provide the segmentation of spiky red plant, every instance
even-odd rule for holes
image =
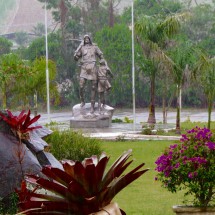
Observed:
[[[30,115],[31,114],[30,109],[26,115],[25,110],[21,111],[19,115],[18,116],[14,115],[13,115],[11,111],[7,110],[7,115],[6,115],[1,112],[0,111],[0,115],[5,122],[11,127],[12,131],[16,133],[20,139],[22,135],[25,134],[30,131],[34,129],[41,128],[41,126],[28,127],[30,126],[37,121],[40,117],[40,115],[34,116],[31,120]]]
[[[50,179],[46,179],[38,176],[28,175],[27,181],[35,185],[36,189],[32,191],[28,190],[24,185],[20,191],[17,191],[20,199],[19,207],[22,214],[65,214],[86,215],[98,211],[110,203],[116,194],[147,171],[149,169],[140,170],[145,164],[141,164],[131,171],[124,175],[121,175],[127,167],[131,164],[133,160],[126,162],[131,155],[132,150],[123,153],[112,165],[106,173],[105,170],[109,159],[104,152],[100,157],[94,156],[87,158],[82,162],[76,161],[62,161],[64,171],[50,166],[44,167],[41,172]],[[38,186],[51,192],[48,194],[38,194],[36,191]]]

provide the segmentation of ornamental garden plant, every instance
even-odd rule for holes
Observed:
[[[163,187],[167,189],[172,193],[176,192],[180,190],[185,190],[184,197],[191,196],[191,202],[186,201],[184,202],[190,205],[190,203],[195,206],[201,206],[206,207],[211,206],[215,206],[215,134],[209,129],[205,128],[195,127],[182,136],[179,144],[174,144],[169,146],[164,152],[156,161],[156,167],[157,175],[155,179],[161,182]]]
[[[116,194],[117,194],[135,180],[150,169],[141,169],[146,164],[142,163],[132,170],[123,175],[123,173],[132,162],[133,160],[128,161],[133,150],[128,150],[121,155],[106,172],[106,169],[109,158],[105,153],[102,153],[100,157],[94,156],[89,158],[85,158],[82,162],[78,161],[66,160],[62,161],[63,170],[49,166],[43,167],[42,172],[47,178],[34,175],[27,175],[26,181],[36,188],[33,191],[28,189],[24,180],[20,190],[16,190],[19,196],[19,206],[20,214],[64,214],[87,215],[101,211],[107,211],[103,208],[110,204]],[[37,192],[39,187],[46,189],[47,193],[43,194]],[[119,214],[125,215],[126,213],[121,209]],[[112,213],[110,214],[115,215],[116,213]]]

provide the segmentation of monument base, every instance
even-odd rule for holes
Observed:
[[[90,109],[91,105],[90,103],[86,103],[83,107],[80,107],[80,104],[75,105],[72,110],[73,114],[73,116],[71,120],[70,121],[70,128],[100,128],[109,127],[111,123],[114,110],[115,109],[107,105],[103,106],[99,112],[98,107],[98,103],[95,104],[95,109],[94,113],[90,113]]]

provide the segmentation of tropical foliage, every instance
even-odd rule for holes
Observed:
[[[195,59],[195,49],[194,49],[192,44],[188,41],[180,41],[175,47],[171,49],[169,55],[173,61],[174,62],[172,72],[172,76],[174,80],[175,85],[177,86],[176,88],[177,104],[176,109],[177,107],[176,124],[176,132],[180,134],[181,127],[180,123],[181,119],[180,120],[181,105],[182,107],[181,101],[182,89],[184,85],[189,83],[192,71],[192,67],[194,63]]]
[[[28,190],[24,182],[21,190],[17,191],[20,199],[19,208],[20,206],[20,212],[26,214],[52,214],[56,213],[65,214],[77,214],[87,215],[98,211],[110,203],[116,194],[147,171],[149,169],[139,170],[145,165],[143,163],[139,165],[131,171],[122,176],[122,174],[132,161],[128,161],[128,159],[131,155],[131,149],[123,153],[113,164],[107,172],[106,168],[109,158],[103,153],[100,157],[94,156],[85,159],[81,162],[77,161],[66,160],[62,162],[64,170],[59,169],[49,166],[43,168],[42,173],[50,179],[38,177],[40,176],[29,175],[26,180],[36,186],[33,191]],[[38,186],[39,186],[55,194],[41,194],[37,193]]]
[[[74,2],[67,0],[62,0],[58,1],[47,1],[47,8],[52,10],[52,13],[55,20],[59,24],[55,31],[48,35],[49,58],[56,63],[56,72],[55,81],[61,84],[69,79],[71,83],[71,87],[60,95],[60,107],[68,106],[75,104],[79,101],[78,94],[78,82],[77,80],[79,69],[77,65],[72,59],[73,54],[84,34],[90,33],[94,42],[98,44],[108,62],[109,66],[116,75],[112,81],[113,89],[109,96],[110,104],[116,106],[124,106],[129,107],[132,105],[131,80],[131,32],[128,30],[131,25],[131,7],[129,6],[123,11],[119,10],[118,0],[98,0]],[[174,94],[177,87],[172,77],[167,79],[171,74],[169,61],[157,60],[161,63],[157,64],[155,56],[157,55],[170,57],[166,51],[172,46],[176,48],[181,49],[178,45],[178,41],[184,41],[184,46],[191,45],[200,47],[210,56],[214,56],[214,18],[213,14],[214,8],[214,2],[210,5],[202,3],[193,7],[185,1],[173,0],[175,1],[165,0],[158,1],[152,0],[134,0],[134,20],[136,25],[141,22],[146,24],[147,15],[150,19],[151,25],[144,29],[141,35],[136,30],[135,37],[135,79],[136,101],[137,107],[143,107],[150,106],[150,113],[156,111],[152,104],[153,103],[159,106],[163,105],[164,116],[168,115],[166,110],[164,101],[168,101],[168,105],[177,106],[177,99]],[[205,108],[207,103],[202,87],[196,87],[189,82],[189,86],[183,87],[182,96],[182,103],[184,107],[192,106]],[[45,55],[45,50],[44,37],[39,33],[41,37],[35,40],[27,48],[22,47],[14,52],[22,55],[22,58],[32,61]],[[6,94],[4,89],[2,96],[6,96],[8,105],[13,102],[14,106],[25,105],[31,101],[31,97],[20,92],[19,96],[11,96],[16,93],[18,88],[13,88],[13,83],[8,82],[6,88]],[[177,31],[177,36],[173,41],[169,33],[176,29],[179,25],[175,22],[173,28],[164,27],[163,21],[168,17],[173,17],[180,12],[186,12],[188,9],[191,15],[189,20],[182,24],[180,22],[181,31]],[[146,36],[152,41],[156,42],[162,52],[154,53],[148,59],[140,48],[141,43],[136,44],[137,35],[139,41],[148,43],[146,41],[147,37],[143,37],[144,31]],[[19,82],[23,79],[22,84],[26,81],[26,76],[19,76]],[[109,39],[105,40],[104,33],[111,35]],[[20,97],[23,97],[22,102],[15,102],[16,98],[21,101]],[[156,30],[155,26],[160,24],[162,26]],[[153,50],[156,46],[150,46],[149,50]],[[155,121],[153,113],[149,117]],[[163,34],[162,27],[166,31],[166,35]],[[43,99],[37,99],[42,105]],[[2,100],[5,108],[5,97]],[[13,74],[12,80],[17,79]],[[153,85],[156,91],[151,90]],[[170,18],[167,23],[174,20]],[[26,67],[25,73],[28,74],[27,67]],[[45,0],[38,0],[44,3]],[[143,14],[146,17],[142,19]],[[118,85],[119,91],[116,90]],[[33,30],[36,30],[37,25]],[[8,50],[6,47],[6,54]]]
[[[211,118],[211,114],[214,102],[215,96],[215,91],[214,87],[215,79],[215,57],[209,57],[202,52],[200,55],[200,57],[195,66],[196,66],[195,70],[196,74],[199,78],[198,78],[202,88],[203,88],[205,95],[207,99],[208,111],[208,128],[210,129]]]
[[[5,38],[1,37],[0,38],[0,55],[6,54],[10,53],[12,46],[13,45],[11,41]]]
[[[169,41],[173,36],[179,32],[181,19],[186,15],[182,14],[174,14],[176,15],[171,15],[164,17],[157,17],[155,18],[151,16],[144,16],[140,17],[138,21],[135,24],[135,30],[137,35],[138,43],[140,43],[143,53],[144,57],[149,61],[152,69],[148,71],[150,79],[150,97],[149,112],[148,123],[156,123],[155,114],[155,79],[159,70],[163,68],[167,68],[167,70],[172,70],[173,62],[165,52],[169,45]]]
[[[24,110],[19,113],[19,115],[13,115],[13,113],[9,110],[7,110],[6,114],[1,112],[0,113],[1,118],[10,126],[16,136],[18,136],[19,139],[22,139],[23,135],[24,135],[30,131],[39,128],[41,128],[41,126],[36,126],[30,127],[31,125],[37,121],[40,117],[40,115],[38,115],[34,117],[31,119],[30,117],[31,111],[29,110],[27,114],[26,114]]]

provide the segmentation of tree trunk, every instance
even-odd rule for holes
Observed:
[[[151,78],[150,94],[150,101],[149,110],[149,114],[148,121],[146,121],[150,124],[154,124],[156,123],[155,114],[155,75],[153,74]]]
[[[167,124],[167,113],[166,100],[165,96],[164,94],[162,100],[163,114],[163,124]]]
[[[35,89],[34,98],[34,116],[37,116],[38,109],[37,106],[38,108],[37,101],[37,92]]]
[[[177,107],[176,122],[176,134],[181,134],[181,130],[180,123],[181,125],[180,120],[181,106],[181,96],[180,98],[181,90],[181,85],[178,85],[177,90]]]
[[[213,99],[212,101],[209,97],[208,100],[208,127],[207,125],[208,129],[210,129],[211,119],[211,115],[213,104]]]
[[[109,27],[113,27],[114,25],[114,11],[113,4],[113,0],[109,0]]]
[[[61,31],[61,47],[61,51],[64,61],[65,66],[64,77],[69,76],[70,72],[69,67],[70,57],[71,57],[67,52],[67,47],[65,35],[66,35],[66,25],[67,19],[68,9],[65,3],[65,0],[61,0],[59,4],[60,13],[61,27],[60,25]]]
[[[7,84],[3,83],[2,92],[2,107],[3,109],[7,109],[7,102],[6,89],[6,85]]]
[[[167,78],[165,75],[165,80],[163,88],[162,98],[162,102],[163,116],[163,124],[167,124],[167,106],[166,102],[167,88]]]

